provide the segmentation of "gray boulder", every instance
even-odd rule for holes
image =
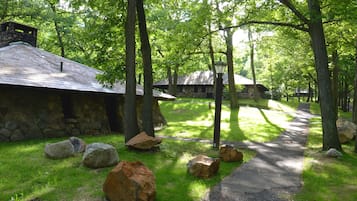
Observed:
[[[72,144],[69,140],[66,140],[55,143],[52,143],[46,144],[44,152],[47,157],[53,159],[61,159],[70,157],[74,155],[74,148]]]
[[[340,143],[346,143],[352,140],[356,135],[357,125],[350,121],[343,119],[338,119],[336,122],[337,129],[338,131],[338,135]]]
[[[87,145],[83,157],[82,161],[84,165],[90,168],[100,168],[112,166],[116,165],[119,161],[119,157],[116,149],[111,145],[103,143],[94,143]]]
[[[82,153],[84,152],[86,147],[86,143],[81,139],[77,137],[73,137],[73,136],[69,138],[69,139],[73,146],[74,147],[74,151],[77,153]]]
[[[326,156],[333,158],[335,158],[342,157],[342,153],[335,149],[335,148],[331,148],[326,152]]]

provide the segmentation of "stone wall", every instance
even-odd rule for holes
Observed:
[[[30,88],[24,88],[0,86],[0,141],[14,141],[30,139],[69,136],[73,136],[87,134],[94,134],[109,133],[110,131],[104,105],[104,98],[99,96],[84,94],[70,94],[73,101],[74,118],[64,118],[61,96],[61,92],[53,91],[48,91]]]
[[[185,86],[178,86],[177,89],[177,96],[180,97],[184,97],[201,98],[213,98],[214,90],[213,86],[207,85],[209,86],[200,86],[192,85],[189,85]]]
[[[0,141],[16,141],[30,139],[86,135],[98,135],[111,133],[106,102],[105,101],[108,97],[113,98],[113,95],[94,94],[86,93],[79,93],[60,91],[18,87],[0,86]],[[125,125],[124,114],[124,95],[117,95],[114,100],[117,102],[117,111],[113,112],[116,116],[117,132],[123,133]],[[153,119],[155,127],[161,127],[166,125],[166,121],[159,108],[158,101],[154,99],[153,108]],[[142,107],[143,97],[137,96],[137,113],[139,128],[142,128]],[[67,101],[64,105],[64,96]]]

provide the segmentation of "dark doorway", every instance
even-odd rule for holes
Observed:
[[[118,102],[117,97],[113,96],[106,96],[105,99],[106,111],[110,127],[111,131],[114,132],[120,132],[122,131],[122,127],[120,121],[120,119],[118,113]]]
[[[62,94],[61,97],[62,107],[62,111],[64,116],[64,120],[65,119],[75,118],[73,106],[72,98],[70,94]]]

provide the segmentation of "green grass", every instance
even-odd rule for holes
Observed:
[[[303,176],[304,185],[302,191],[295,196],[295,200],[302,201],[324,200],[333,201],[338,201],[342,200],[347,201],[355,201],[357,197],[357,173],[356,169],[357,165],[357,154],[353,152],[354,148],[354,144],[353,143],[342,145],[344,152],[343,157],[336,159],[327,158],[321,150],[322,134],[321,117],[311,119],[310,128],[310,132],[308,138],[308,148],[305,152],[305,156]]]
[[[276,101],[266,100],[261,99],[258,103],[251,100],[240,100],[240,106],[239,110],[230,110],[228,101],[224,101],[222,106],[221,129],[221,140],[232,141],[249,141],[266,142],[275,139],[283,130],[292,117],[287,114],[295,111],[297,104],[293,106],[282,104]],[[183,98],[170,102],[161,102],[160,105],[161,110],[168,122],[168,126],[163,130],[157,133],[158,135],[191,138],[211,139],[213,135],[214,109],[214,100],[208,99],[181,99]],[[272,109],[268,111],[266,108]]]
[[[26,201],[38,197],[44,201],[60,200],[67,201],[82,201],[86,200],[99,201],[103,199],[102,186],[108,173],[113,168],[105,168],[96,170],[88,169],[81,164],[81,155],[61,160],[55,160],[47,159],[44,155],[43,150],[46,143],[58,141],[63,139],[52,139],[50,140],[37,140],[13,143],[0,143],[0,201],[17,200],[22,200]],[[109,136],[91,137],[82,137],[87,143],[96,142],[103,142],[111,144],[117,148],[120,160],[133,161],[138,160],[142,162],[153,171],[156,178],[157,200],[162,201],[170,200],[175,201],[181,201],[198,200],[208,189],[230,173],[241,164],[240,162],[228,163],[221,162],[219,174],[210,179],[199,179],[187,174],[186,164],[194,155],[203,154],[214,157],[218,157],[218,151],[213,150],[210,144],[205,144],[193,142],[184,142],[166,139],[164,141],[159,152],[151,153],[128,151],[124,145],[124,140],[123,136],[117,135],[107,135]],[[244,150],[244,162],[250,160],[255,154],[250,151]]]
[[[64,138],[50,139],[11,143],[0,143],[0,201],[19,200],[26,201],[38,197],[44,201],[72,201],[83,201],[87,200],[96,201],[103,200],[102,186],[108,173],[113,168],[105,168],[96,170],[88,169],[81,164],[81,156],[60,160],[51,160],[44,157],[43,151],[46,143],[60,141]],[[128,151],[124,145],[124,138],[120,135],[108,135],[104,136],[86,136],[82,138],[88,143],[101,142],[111,144],[117,148],[121,160],[142,162],[153,171],[156,178],[157,201],[184,201],[199,200],[209,188],[215,185],[236,168],[242,163],[227,163],[221,162],[219,174],[209,179],[198,179],[188,174],[186,164],[194,155],[203,154],[214,157],[218,157],[218,151],[213,150],[211,144],[164,139],[159,152],[151,153]],[[277,137],[291,118],[288,114],[295,110],[296,104],[282,104],[275,101],[261,100],[257,102],[249,100],[240,100],[241,106],[239,110],[230,111],[228,102],[224,101],[222,109],[221,140],[234,141],[257,141],[262,142],[269,141]],[[161,135],[194,138],[213,139],[214,100],[204,99],[179,99],[172,102],[160,102],[161,109],[169,124],[164,130],[155,134]],[[244,157],[243,163],[251,159],[255,153],[243,149]]]
[[[317,115],[321,115],[320,107],[319,103],[310,103],[310,109],[311,113]],[[339,109],[338,113],[338,117],[341,118],[347,119],[348,120],[352,120],[352,112],[343,112],[343,111]]]

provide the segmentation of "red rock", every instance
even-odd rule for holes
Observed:
[[[151,170],[148,169],[145,165],[138,161],[136,162],[132,162],[122,161],[109,173],[103,186],[103,190],[107,198],[111,201],[154,201],[155,199],[156,193],[155,178]]]
[[[129,140],[126,144],[126,146],[127,146],[138,149],[145,150],[149,150],[153,148],[162,142],[162,140],[161,138],[153,137],[148,135],[144,132],[142,132],[137,135]]]
[[[213,158],[203,155],[199,155],[197,156],[188,162],[187,166],[188,170],[188,172],[194,176],[201,178],[209,178],[216,174],[217,173],[219,169],[220,161],[221,160]]]
[[[239,151],[233,147],[229,145],[222,145],[220,148],[219,154],[221,159],[226,162],[231,162],[242,161],[243,159],[243,153]]]

